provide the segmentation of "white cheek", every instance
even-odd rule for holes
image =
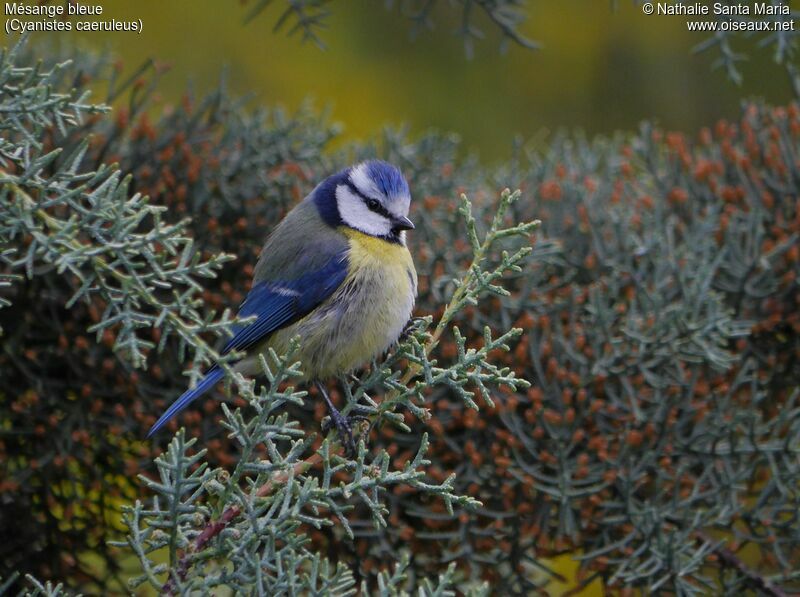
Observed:
[[[373,236],[385,236],[391,234],[391,223],[387,218],[368,209],[361,198],[356,195],[345,185],[339,185],[336,190],[337,205],[342,221],[348,226]]]

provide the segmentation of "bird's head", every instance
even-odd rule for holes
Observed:
[[[405,240],[405,231],[415,228],[408,216],[410,201],[410,193],[408,185],[402,174],[394,165],[378,160],[371,160],[359,164],[345,170],[329,178],[315,191],[314,199],[321,214],[327,223],[334,226],[344,225],[368,235],[403,244]]]

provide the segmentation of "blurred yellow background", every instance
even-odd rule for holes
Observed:
[[[470,61],[465,56],[462,41],[455,34],[461,12],[440,1],[434,31],[422,31],[412,42],[409,23],[398,11],[374,0],[339,0],[328,4],[333,13],[321,34],[327,50],[271,30],[285,3],[276,1],[246,26],[242,23],[251,4],[224,0],[139,0],[131,2],[102,1],[104,18],[143,19],[143,33],[39,33],[34,39],[58,40],[66,36],[120,56],[130,70],[150,56],[172,66],[160,87],[164,99],[177,98],[191,81],[199,93],[216,85],[223,69],[227,67],[229,84],[235,92],[253,92],[257,101],[293,108],[309,97],[320,107],[331,107],[333,118],[344,125],[347,140],[372,136],[385,124],[408,124],[413,133],[432,128],[460,133],[468,148],[477,150],[486,161],[498,161],[510,155],[512,138],[518,133],[527,138],[563,127],[578,127],[593,133],[635,128],[642,119],[651,119],[668,128],[693,131],[724,116],[737,116],[742,97],[761,96],[775,104],[791,97],[787,77],[772,61],[771,51],[745,42],[751,59],[743,65],[745,81],[741,88],[727,80],[723,71],[710,68],[717,54],[692,54],[690,50],[708,34],[687,32],[686,17],[646,16],[635,2],[599,2],[595,0],[529,0],[524,33],[542,44],[542,50],[532,51],[513,45],[503,55],[499,49],[499,33],[485,20],[478,22],[487,34]]]

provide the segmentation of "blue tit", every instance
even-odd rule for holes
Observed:
[[[407,182],[397,168],[383,161],[367,161],[330,176],[320,184],[278,224],[266,241],[255,269],[252,288],[240,308],[240,317],[257,317],[250,323],[239,326],[222,350],[222,355],[235,350],[246,354],[233,368],[246,375],[256,375],[260,369],[258,356],[272,348],[279,354],[285,354],[293,337],[300,336],[299,358],[306,381],[316,382],[331,411],[333,422],[352,439],[346,420],[336,411],[320,381],[355,369],[385,352],[399,337],[411,315],[417,291],[417,275],[404,235],[415,226],[408,217],[410,194]],[[174,416],[212,388],[223,376],[223,370],[215,364],[199,383],[179,397],[149,430],[148,438]]]

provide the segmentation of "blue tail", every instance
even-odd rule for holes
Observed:
[[[185,408],[192,402],[207,392],[222,378],[224,373],[222,369],[214,365],[196,386],[188,390],[177,399],[170,406],[150,429],[146,437],[149,438],[160,429],[173,417]]]

